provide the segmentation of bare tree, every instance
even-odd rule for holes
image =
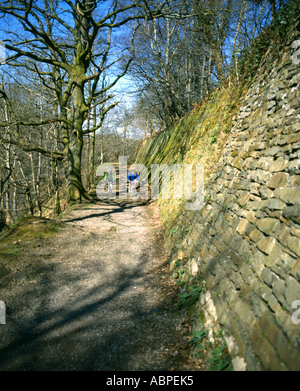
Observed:
[[[108,101],[113,97],[107,94],[103,100],[97,101],[98,97],[105,92],[109,91],[126,72],[130,63],[130,59],[115,77],[111,78],[109,84],[103,89],[97,90],[103,73],[116,64],[120,58],[109,57],[111,46],[113,30],[125,25],[131,21],[143,18],[152,19],[161,15],[164,4],[157,2],[121,2],[113,0],[108,7],[103,5],[102,1],[90,0],[66,0],[62,2],[51,0],[36,1],[32,0],[22,0],[17,2],[11,1],[0,1],[0,13],[3,21],[12,18],[16,24],[8,33],[8,38],[4,40],[7,49],[11,54],[7,60],[7,64],[14,67],[25,67],[29,70],[36,73],[45,87],[54,91],[59,107],[59,118],[53,117],[37,123],[21,121],[16,117],[11,125],[11,132],[15,142],[25,150],[32,151],[37,151],[53,158],[63,160],[65,164],[68,182],[68,203],[77,202],[88,196],[82,184],[81,171],[81,160],[84,135],[93,132],[100,126],[101,122],[97,123],[95,128],[86,129],[86,122],[88,114],[93,109],[93,105],[98,105]],[[55,122],[59,123],[63,149],[53,151],[47,150],[28,141],[18,130],[18,125],[29,126]],[[113,102],[102,112],[102,118],[114,106]],[[87,75],[91,65],[94,65],[95,73]],[[90,81],[91,89],[86,87]],[[97,52],[94,51],[97,43]]]

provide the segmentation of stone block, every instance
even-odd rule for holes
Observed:
[[[283,210],[283,215],[286,219],[291,220],[297,223],[298,224],[300,224],[300,204],[297,204],[292,206],[286,207]]]
[[[300,188],[278,188],[280,189],[276,189],[274,192],[275,197],[278,198],[288,204],[300,204]]]
[[[261,201],[261,198],[253,194],[250,194],[250,200],[253,201],[255,201],[258,205]]]
[[[260,290],[260,294],[261,298],[265,301],[270,309],[275,313],[280,307],[280,305],[275,296],[273,295],[272,291],[273,290],[265,285],[263,286],[262,286]]]
[[[272,286],[273,283],[279,280],[279,278],[272,272],[271,272],[269,268],[264,268],[261,273],[261,277],[263,280],[268,286]]]
[[[292,173],[297,173],[300,169],[300,159],[296,159],[291,161],[287,164],[287,169],[290,173],[294,174]]]
[[[241,256],[234,251],[233,250],[229,250],[228,253],[229,256],[234,266],[235,264],[238,267],[240,267],[243,263]]]
[[[254,275],[253,274],[253,273],[250,268],[246,263],[243,263],[240,267],[239,272],[240,270],[241,275],[245,282],[248,278]]]
[[[300,369],[300,361],[299,350],[291,345],[289,341],[287,339],[282,332],[279,332],[279,334],[278,341],[276,346],[280,356],[286,364],[289,370],[294,371],[299,371]]]
[[[231,223],[231,227],[233,231],[235,231],[239,223],[240,219],[240,217],[236,217],[235,219],[234,217]]]
[[[257,196],[260,196],[260,190],[259,192],[260,186],[260,185],[256,183],[251,183],[250,186],[250,193]]]
[[[278,276],[284,280],[287,276],[287,273],[283,270],[275,265],[274,266],[270,266],[272,267],[270,268],[272,272],[273,272]]]
[[[264,218],[256,221],[256,226],[257,226],[259,230],[268,235],[270,235],[277,229],[280,224],[280,221],[276,219],[272,218]]]
[[[206,285],[208,290],[212,290],[215,289],[216,285],[216,280],[214,276],[215,275],[212,275],[208,270],[206,275],[205,278]]]
[[[291,234],[298,237],[299,239],[300,237],[300,228],[291,227]]]
[[[247,300],[248,296],[251,291],[249,287],[243,282],[241,287],[240,290],[241,298],[244,298],[242,299]]]
[[[289,249],[299,257],[300,257],[300,238],[291,236],[287,238],[287,244]]]
[[[245,234],[247,227],[249,223],[250,222],[246,219],[241,219],[236,229],[237,232],[241,235]]]
[[[273,193],[272,190],[270,190],[267,186],[261,185],[263,186],[260,186],[259,190],[259,194],[261,198],[265,200],[265,199],[269,199],[271,198]]]
[[[276,239],[273,237],[265,237],[267,238],[263,239],[257,243],[257,247],[264,253],[269,255],[272,251],[274,248],[276,244]]]
[[[232,315],[229,320],[230,320],[230,326],[229,328],[230,332],[234,339],[242,355],[245,356],[246,354],[247,348],[247,344],[249,344],[248,337],[247,339],[247,334],[243,329],[239,323],[236,317],[233,313]]]
[[[283,221],[282,218],[282,212],[281,210],[277,210],[275,211],[268,211],[268,216],[271,218],[273,218]]]
[[[234,285],[235,289],[240,290],[244,282],[240,274],[241,273],[236,272],[232,272],[229,277],[233,284]]]
[[[286,289],[285,281],[281,280],[277,280],[279,281],[275,281],[272,286],[273,290],[273,293],[277,299],[281,304],[284,304],[286,299],[285,297]]]
[[[293,175],[288,178],[288,186],[291,187],[300,187],[300,175]]]
[[[229,306],[235,314],[244,330],[250,330],[253,325],[256,321],[256,318],[250,307],[245,301],[240,298],[238,293],[232,290],[228,292],[227,301],[229,305]]]
[[[215,238],[214,237],[212,244],[213,242],[213,244],[220,253],[223,253],[224,251],[224,246],[220,241]]]
[[[274,233],[274,235],[279,241],[281,243],[285,246],[287,247],[287,240],[289,236],[290,238],[290,229],[286,224],[282,223],[278,226]]]
[[[264,152],[264,156],[276,156],[281,150],[281,148],[277,146],[276,147],[270,148],[265,149]]]
[[[268,168],[270,172],[277,172],[282,171],[286,168],[288,164],[288,160],[285,159],[281,157],[282,158],[279,158],[272,163],[270,164],[269,168]]]
[[[268,171],[260,170],[254,170],[249,173],[250,180],[253,181],[263,184],[263,185],[267,183],[269,180],[271,176],[271,175]]]
[[[210,273],[214,275],[215,277],[218,266],[219,262],[219,259],[216,257],[212,258],[206,263],[206,266]]]
[[[238,169],[239,170],[241,170],[243,163],[243,159],[242,159],[238,156],[233,160],[232,165],[232,166]]]
[[[285,297],[288,303],[290,308],[294,300],[300,300],[300,282],[298,282],[295,278],[288,276],[286,279],[286,284]]]
[[[192,258],[192,259],[188,261],[187,265],[188,271],[189,274],[194,277],[195,276],[198,274],[199,268],[198,264],[197,263],[195,258]]]
[[[291,313],[287,311],[282,309],[282,307],[279,307],[276,311],[275,313],[276,319],[281,328],[287,337],[291,342],[294,346],[298,347],[299,350],[300,346],[299,325],[300,324],[293,324],[291,316]]]
[[[246,216],[247,220],[251,221],[250,222],[250,223],[255,224],[256,220],[255,214],[254,211],[251,210],[247,212]]]
[[[272,189],[283,187],[287,184],[288,180],[288,174],[283,172],[279,172],[277,173],[271,177],[266,186]]]
[[[266,157],[264,156],[262,157],[258,160],[258,164],[260,168],[265,170],[269,170],[270,165],[274,163],[273,157]]]
[[[241,260],[244,261],[249,261],[249,254],[251,254],[250,245],[247,239],[245,239],[238,235],[234,235],[231,245],[231,247],[235,252],[235,253],[239,254]]]
[[[209,231],[209,235],[211,236],[215,236],[216,232],[217,232],[214,228],[210,228]]]
[[[258,209],[265,210],[263,209],[276,210],[283,210],[286,206],[286,204],[282,201],[278,199],[272,198],[260,202]]]
[[[255,293],[251,292],[250,292],[247,297],[247,301],[251,304],[252,310],[254,314],[257,318],[260,318],[263,313],[268,310],[268,308],[264,301],[258,296]]]
[[[290,272],[291,274],[292,275],[300,281],[300,259],[296,261],[295,262],[291,268]]]
[[[235,356],[231,361],[233,369],[236,372],[246,371],[247,365],[244,358],[239,356]]]
[[[250,332],[250,339],[255,352],[260,359],[265,370],[280,371],[286,369],[285,367],[279,358],[275,349],[267,339],[263,337],[263,333],[260,326],[258,320],[252,328]]]
[[[261,315],[260,322],[261,329],[262,331],[269,341],[273,346],[277,346],[280,338],[280,335],[281,331],[275,318],[270,312],[266,311]]]
[[[266,266],[270,267],[276,264],[281,257],[283,256],[283,252],[282,251],[278,245],[275,245],[270,253],[266,258],[265,256],[265,260],[264,262]]]
[[[245,358],[247,366],[247,369],[250,371],[262,371],[263,369],[261,362],[258,360],[256,355],[252,347],[249,342],[249,345],[247,346]]]
[[[228,228],[225,233],[221,236],[222,241],[228,246],[232,242],[233,236],[233,232],[231,228]]]
[[[242,194],[238,199],[238,204],[242,206],[246,205],[246,204],[250,198],[250,193],[246,192]]]

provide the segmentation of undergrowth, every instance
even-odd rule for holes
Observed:
[[[194,358],[198,359],[202,359],[206,361],[208,366],[208,371],[232,371],[231,357],[228,351],[227,345],[224,339],[222,339],[222,329],[220,329],[218,337],[218,342],[213,344],[209,340],[208,336],[208,332],[203,326],[199,331],[193,332],[193,336],[191,337],[190,342],[192,346]]]
[[[0,236],[0,262],[9,267],[11,262],[15,262],[17,257],[21,256],[28,248],[32,248],[36,246],[41,246],[43,240],[51,237],[58,233],[63,224],[55,220],[31,216],[27,216],[19,219],[5,229]]]

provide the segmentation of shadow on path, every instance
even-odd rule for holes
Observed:
[[[58,248],[47,264],[39,263],[36,253],[28,254],[28,259],[34,260],[38,265],[34,279],[22,284],[12,283],[4,297],[7,307],[7,325],[1,325],[0,350],[0,370],[22,370],[29,371],[52,370],[161,370],[182,369],[183,357],[179,348],[174,349],[174,345],[179,346],[182,338],[177,329],[180,318],[176,304],[176,293],[169,295],[167,300],[161,298],[159,275],[167,260],[161,256],[153,257],[157,247],[149,217],[138,217],[140,225],[148,223],[151,228],[133,237],[137,245],[126,247],[126,237],[122,234],[115,233],[114,244],[99,234],[99,244],[89,241],[84,242],[78,228],[67,226],[52,243],[45,241],[43,249],[47,252],[54,244]],[[134,208],[139,212],[144,211],[145,203],[127,202],[101,202],[96,208],[104,208],[102,212],[92,213],[89,207],[78,211],[84,216],[64,218],[64,222],[79,222],[86,219],[102,219],[106,215],[123,214],[119,224],[124,219],[130,221]],[[106,207],[115,208],[105,211]],[[75,258],[71,253],[79,254]]]

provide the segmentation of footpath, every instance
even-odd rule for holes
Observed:
[[[6,325],[0,325],[0,370],[21,370],[25,371],[56,370],[81,371],[85,370],[106,371],[198,370],[189,358],[189,347],[184,336],[189,330],[179,306],[177,286],[170,278],[167,257],[163,249],[163,234],[157,211],[153,204],[129,200],[119,201],[102,201],[82,205],[70,210],[60,218],[61,226],[54,236],[42,239],[38,245],[32,245],[22,256],[22,272],[6,276],[0,284],[0,296],[7,306]],[[43,220],[36,224],[46,224]]]

